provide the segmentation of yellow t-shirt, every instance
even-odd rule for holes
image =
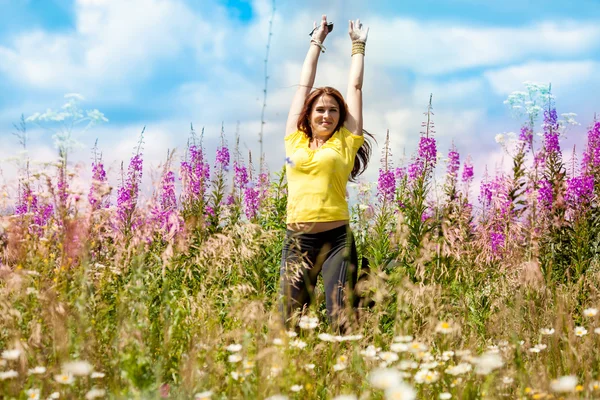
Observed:
[[[356,154],[364,141],[364,137],[360,135],[355,135],[342,126],[320,148],[313,150],[309,148],[309,140],[303,132],[297,131],[285,137],[285,146],[287,161],[286,174],[288,185],[287,223],[308,222],[323,222],[349,219],[348,205],[346,199],[346,186],[353,167]]]

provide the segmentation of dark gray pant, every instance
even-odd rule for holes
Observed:
[[[322,273],[324,283],[327,311],[330,322],[335,326],[343,329],[348,321],[343,311],[353,300],[353,293],[357,278],[357,254],[355,240],[348,225],[319,233],[301,233],[287,230],[282,253],[282,260],[280,272],[281,282],[281,294],[282,298],[280,308],[285,324],[288,325],[294,311],[308,306],[314,297],[314,288],[317,282],[318,275]]]

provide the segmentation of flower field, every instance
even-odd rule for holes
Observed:
[[[362,267],[354,299],[358,305],[356,322],[346,333],[335,332],[327,322],[323,289],[318,285],[311,310],[299,317],[298,330],[283,330],[278,309],[279,267],[285,228],[286,186],[284,170],[269,173],[264,162],[241,155],[236,137],[229,146],[224,134],[215,156],[206,154],[200,133],[192,131],[186,150],[165,159],[153,192],[145,196],[141,182],[144,173],[143,133],[133,156],[123,168],[117,188],[110,187],[99,149],[91,166],[92,182],[80,191],[68,158],[74,142],[68,127],[55,134],[59,157],[50,169],[39,169],[25,156],[18,160],[19,180],[3,187],[0,241],[0,397],[19,399],[75,398],[182,399],[600,399],[600,208],[600,121],[586,115],[587,145],[579,154],[561,148],[561,141],[575,115],[559,114],[549,86],[527,83],[524,92],[514,92],[505,102],[520,132],[495,137],[512,161],[512,169],[491,174],[476,170],[457,148],[438,149],[431,103],[425,115],[418,148],[404,165],[394,160],[385,140],[378,181],[349,184],[352,221]],[[62,114],[49,112],[23,119],[18,136],[25,150],[28,124],[71,126],[66,121],[88,122],[86,129],[106,120],[98,110],[82,111],[70,97]],[[474,184],[474,172],[485,177],[477,188]]]

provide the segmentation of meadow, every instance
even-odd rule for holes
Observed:
[[[386,139],[377,182],[350,183],[352,225],[362,265],[356,296],[358,321],[342,335],[327,324],[322,287],[317,287],[314,304],[299,320],[298,330],[288,331],[282,327],[278,310],[279,268],[285,228],[286,186],[284,170],[269,172],[258,156],[254,161],[239,152],[238,137],[230,147],[224,134],[215,156],[205,154],[201,132],[192,131],[183,156],[166,158],[152,195],[143,197],[141,183],[144,172],[143,137],[114,189],[110,186],[99,149],[91,166],[93,180],[84,192],[75,188],[76,175],[69,161],[72,122],[93,124],[105,120],[97,110],[83,111],[71,97],[62,111],[31,115],[17,126],[20,143],[27,149],[27,126],[59,123],[66,128],[55,133],[59,156],[56,162],[41,169],[25,156],[18,160],[19,176],[15,191],[7,182],[3,188],[0,239],[0,397],[8,399],[86,398],[172,399],[585,399],[600,398],[599,254],[600,250],[600,121],[587,115],[588,144],[581,154],[568,154],[560,147],[563,136],[575,115],[558,113],[549,85],[526,83],[524,91],[512,93],[504,104],[520,132],[495,137],[512,160],[512,169],[487,175],[475,188],[473,165],[455,149],[437,149],[431,103],[426,111],[418,148],[404,165],[393,159]]]

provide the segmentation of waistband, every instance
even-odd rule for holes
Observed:
[[[350,233],[350,228],[348,224],[342,226],[325,231],[316,233],[307,233],[295,231],[286,228],[286,237],[309,238],[317,239],[322,238],[335,237],[343,235]]]

